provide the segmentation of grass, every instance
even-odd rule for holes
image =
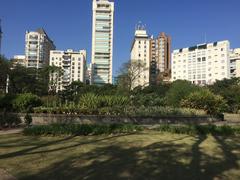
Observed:
[[[227,179],[235,180],[240,179],[240,140],[239,136],[224,136],[208,135],[194,136],[190,135],[165,133],[154,131],[146,131],[133,134],[109,136],[110,135],[94,136],[82,136],[78,137],[74,136],[43,137],[33,136],[23,136],[22,134],[0,135],[0,168],[4,169],[19,179],[49,179],[53,180],[58,179],[105,179],[174,179],[182,179],[187,180],[204,179],[208,180]]]

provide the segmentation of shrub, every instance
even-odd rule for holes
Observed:
[[[21,112],[25,112],[29,111],[29,107],[31,110],[31,108],[41,106],[42,103],[39,97],[30,93],[25,93],[27,94],[23,94],[17,95],[17,96],[13,101],[13,107],[16,111]]]
[[[166,132],[178,134],[199,135],[205,135],[209,134],[218,135],[235,135],[240,134],[240,127],[223,126],[209,125],[160,125],[159,127],[154,130],[156,130],[162,132]]]
[[[90,109],[90,110],[94,110],[98,108],[99,106],[100,108],[101,102],[99,96],[96,95],[91,93],[87,93],[87,94],[82,95],[80,98],[79,106],[83,108]]]
[[[181,100],[188,96],[191,93],[199,90],[201,88],[199,87],[194,85],[190,82],[181,80],[176,80],[178,81],[173,82],[169,90],[166,95],[166,99],[167,105],[175,107],[180,107],[180,104]]]
[[[18,115],[14,114],[9,114],[5,112],[0,116],[0,127],[4,128],[5,127],[13,127],[18,126],[21,122],[21,120]]]
[[[131,133],[134,132],[143,130],[143,128],[136,125],[128,124],[111,124],[107,125],[87,124],[53,124],[51,125],[46,125],[29,127],[24,129],[24,134],[27,135],[85,135],[83,136],[90,135],[113,134]]]
[[[13,102],[16,97],[17,96],[10,94],[6,94],[8,95],[1,95],[0,100],[0,110],[3,109],[1,110],[13,111]]]
[[[204,111],[186,108],[182,108],[166,107],[159,106],[149,107],[142,106],[140,107],[125,107],[124,109],[124,113],[122,114],[129,116],[134,116],[147,117],[151,117],[176,116],[202,116],[207,114]]]
[[[218,115],[225,111],[227,106],[226,102],[221,96],[213,94],[212,92],[207,89],[202,89],[202,90],[195,92],[192,93],[183,100],[182,99],[181,106],[189,108],[200,109],[201,109],[207,112],[208,114],[213,115]]]

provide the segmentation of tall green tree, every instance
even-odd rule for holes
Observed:
[[[226,79],[219,81],[215,81],[217,82],[210,86],[209,85],[209,89],[216,94],[218,94],[220,95],[226,100],[229,107],[228,111],[231,112],[236,113],[239,109],[240,111],[240,78],[233,78],[231,79]]]
[[[181,103],[180,105],[181,100],[188,96],[191,93],[199,90],[201,88],[197,86],[188,81],[182,80],[178,80],[174,82],[173,82],[170,87],[169,91],[166,94],[166,104],[170,106],[179,107],[180,107]]]

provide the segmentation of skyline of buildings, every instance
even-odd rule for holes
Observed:
[[[92,59],[91,57],[92,71],[91,84],[101,85],[102,84],[112,84],[112,77],[113,71],[112,73],[113,55],[113,34],[114,12],[114,2],[111,2],[107,0],[93,0],[93,4],[92,27]]]
[[[130,58],[131,62],[141,63],[137,72],[138,76],[134,81],[134,87],[141,86],[145,86],[157,84],[161,81],[167,82],[174,81],[179,79],[191,81],[192,83],[200,85],[211,84],[217,80],[221,80],[225,78],[240,77],[240,49],[231,50],[229,41],[219,41],[214,43],[200,44],[186,48],[178,49],[171,51],[171,44],[172,40],[169,34],[162,32],[156,37],[147,35],[147,29],[143,26],[139,25],[135,31],[135,34],[131,49]],[[44,64],[60,67],[64,70],[64,78],[58,81],[57,86],[57,90],[63,90],[65,86],[74,81],[80,80],[85,83],[100,85],[109,83],[112,84],[113,80],[113,40],[114,18],[114,2],[107,0],[92,0],[92,42],[91,63],[87,66],[87,54],[86,50],[79,51],[70,50],[62,51],[58,50],[54,51],[56,48],[53,42],[48,36],[44,29],[40,28],[35,31],[27,31],[25,35],[25,56],[14,56],[13,63],[35,68],[42,68]],[[79,66],[75,66],[75,60],[71,58],[81,58],[85,63],[78,63]],[[77,55],[82,57],[72,57]],[[71,64],[73,61],[74,65]],[[63,58],[68,57],[68,59]]]
[[[144,25],[138,24],[135,31],[135,36],[132,45],[130,54],[131,58],[130,59],[133,66],[138,66],[134,73],[135,73],[136,78],[134,78],[133,87],[142,86],[154,85],[159,84],[160,81],[170,81],[171,76],[170,71],[171,73],[171,37],[163,32],[159,33],[156,39],[153,35],[149,36],[146,29]]]

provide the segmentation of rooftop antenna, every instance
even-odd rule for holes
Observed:
[[[205,32],[204,38],[206,44],[207,42],[207,34]]]
[[[2,30],[1,21],[1,17],[0,19],[0,56],[1,54],[2,39],[2,34],[3,34]]]

